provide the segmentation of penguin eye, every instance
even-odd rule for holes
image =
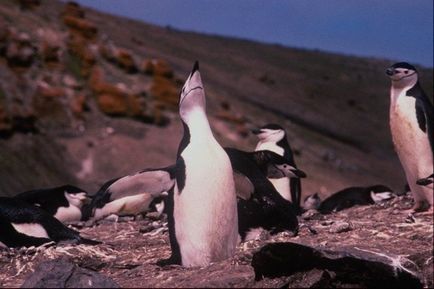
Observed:
[[[405,70],[404,73],[407,74],[408,74],[408,70]]]
[[[287,168],[287,165],[283,165],[284,168]]]

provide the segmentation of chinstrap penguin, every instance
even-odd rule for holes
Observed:
[[[234,254],[238,238],[237,206],[234,179],[231,164],[227,154],[214,137],[205,111],[205,94],[199,71],[198,61],[196,62],[181,91],[179,105],[179,112],[184,129],[184,134],[179,146],[177,155],[175,185],[169,193],[167,208],[170,241],[172,253],[170,259],[159,261],[160,265],[175,263],[188,267],[209,265],[210,262],[219,261],[230,257]]]
[[[90,199],[86,191],[77,187],[70,185],[61,186],[52,188],[40,189],[23,192],[15,196],[15,198],[21,200],[39,207],[62,222],[71,222],[80,221],[82,217],[82,209],[84,205],[90,202]]]
[[[434,145],[433,114],[433,107],[423,90],[418,80],[418,73],[415,67],[405,62],[400,62],[393,65],[386,70],[386,74],[391,78],[390,102],[390,125],[393,143],[403,168],[415,202],[413,209],[414,212],[429,209],[433,204],[433,191],[426,187],[417,185],[417,180],[433,174],[433,149]]]
[[[293,167],[297,168],[294,159],[292,150],[287,139],[286,131],[280,125],[274,124],[268,124],[258,129],[251,131],[260,139],[255,150],[270,150],[286,158]],[[301,187],[301,179],[292,177],[290,178],[270,179],[273,185],[280,194],[287,200],[292,202],[297,212],[300,212],[300,206],[302,190]]]
[[[102,185],[98,192],[93,197],[91,203],[83,208],[83,216],[82,220],[89,220],[87,219],[98,220],[112,214],[121,216],[126,215],[136,215],[148,211],[151,203],[154,199],[166,194],[175,185],[175,166],[155,169],[146,169],[131,175],[129,175],[111,180]]]
[[[15,198],[0,197],[0,244],[7,247],[38,246],[52,241],[56,242],[65,241],[70,241],[92,245],[99,244],[100,242],[80,237],[78,232],[67,227],[58,220],[40,208]]]
[[[232,148],[224,148],[229,156],[234,173],[235,185],[237,196],[238,218],[239,234],[242,241],[254,238],[253,234],[259,230],[256,229],[264,229],[269,231],[273,234],[283,231],[291,231],[296,234],[298,231],[298,222],[295,210],[291,202],[283,198],[276,190],[269,179],[288,177],[306,177],[305,173],[297,169],[290,165],[287,159],[271,151],[266,150],[251,152],[246,152]]]
[[[375,185],[368,187],[350,187],[337,192],[333,194],[321,202],[320,198],[317,193],[314,194],[305,198],[303,208],[306,210],[315,209],[324,214],[340,211],[357,205],[369,205],[393,198],[394,194],[392,190],[386,186],[382,185]]]

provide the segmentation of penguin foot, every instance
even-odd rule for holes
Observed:
[[[414,205],[412,209],[412,210],[414,214],[427,211],[431,211],[431,215],[432,213],[432,207],[428,202],[424,201],[416,201]]]
[[[177,258],[172,255],[172,256],[167,259],[162,259],[156,262],[156,266],[157,265],[161,267],[172,265],[181,265],[181,261]]]

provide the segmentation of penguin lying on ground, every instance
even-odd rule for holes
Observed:
[[[42,189],[27,191],[19,194],[14,198],[21,200],[39,207],[62,222],[69,222],[80,221],[82,214],[82,206],[90,201],[87,195],[87,192],[77,187],[69,185],[62,186],[53,188]]]
[[[256,147],[255,151],[264,150],[270,150],[286,158],[292,167],[297,168],[294,159],[292,150],[287,139],[286,132],[282,127],[276,124],[267,124],[259,129],[251,131],[260,139]],[[301,187],[301,182],[300,178],[294,177],[288,178],[270,179],[273,185],[280,194],[287,200],[292,202],[298,214],[300,212],[300,206],[302,190]]]
[[[317,193],[314,194],[305,198],[304,206],[304,210],[315,209],[323,214],[327,214],[349,208],[356,205],[369,205],[393,198],[394,195],[391,189],[382,185],[374,185],[376,186],[364,187],[350,187],[337,192],[333,194],[321,202],[320,198]]]
[[[255,238],[256,229],[263,229],[268,230],[272,234],[287,230],[297,233],[298,229],[298,222],[295,210],[291,202],[283,198],[275,189],[269,179],[273,179],[291,176],[292,177],[306,177],[305,173],[291,166],[286,159],[273,152],[268,150],[252,152],[246,152],[231,148],[225,148],[228,154],[233,168],[237,195],[238,220],[239,232],[242,241]]]
[[[425,178],[420,179],[416,182],[418,185],[425,186],[429,188],[433,189],[433,184],[434,174],[431,174],[431,175]]]
[[[418,81],[418,73],[415,67],[405,62],[400,62],[393,65],[386,70],[386,74],[390,77],[391,81],[390,100],[390,125],[394,146],[406,175],[407,181],[410,187],[415,203],[413,207],[413,212],[422,211],[431,208],[432,213],[433,197],[433,191],[428,187],[417,185],[417,180],[425,177],[433,173],[434,131],[434,114],[433,107]]]
[[[67,227],[58,220],[43,210],[37,207],[20,200],[13,198],[0,197],[0,246],[12,247],[31,246],[38,246],[52,241],[56,242],[65,241],[73,241],[79,243],[92,245],[99,244],[100,242],[80,237],[78,232]]]
[[[150,205],[153,200],[167,193],[175,185],[175,180],[176,166],[174,165],[169,167],[156,169],[148,169],[129,175],[111,180],[105,183],[93,197],[91,203],[83,207],[83,213],[82,220],[85,221],[90,219],[97,220],[101,219],[109,215],[114,214],[121,216],[124,215],[136,215],[148,211]]]

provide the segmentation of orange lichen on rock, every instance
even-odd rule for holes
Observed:
[[[74,95],[70,102],[70,107],[71,111],[75,117],[82,117],[86,104],[86,95],[82,93],[80,93]]]
[[[75,2],[69,2],[67,3],[66,3],[63,10],[61,14],[62,17],[66,16],[70,16],[78,18],[84,18],[85,16],[85,12],[81,6]]]
[[[178,106],[179,94],[179,88],[174,81],[168,79],[161,76],[154,76],[151,86],[150,91],[151,95],[153,95],[155,99],[163,108],[167,108],[176,111]]]
[[[167,78],[173,78],[174,75],[173,70],[170,66],[165,60],[159,59],[154,59],[152,60],[144,60],[142,64],[141,69],[145,74],[164,77]]]
[[[119,67],[129,73],[133,73],[137,72],[137,67],[133,57],[131,53],[124,49],[120,49],[120,48],[116,50],[115,60]]]
[[[66,26],[72,30],[70,31],[78,34],[87,39],[91,40],[95,38],[98,32],[98,30],[95,24],[83,18],[74,17],[74,16],[65,15],[63,18],[63,21]]]
[[[63,103],[66,93],[65,89],[61,87],[52,86],[45,82],[41,80],[37,85],[35,92],[32,99],[32,106],[37,117],[40,118],[49,116],[60,115],[64,114],[65,110]]]

